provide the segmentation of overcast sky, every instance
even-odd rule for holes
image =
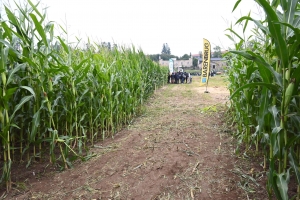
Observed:
[[[181,56],[186,53],[198,54],[202,50],[203,38],[208,39],[211,43],[212,48],[218,45],[225,51],[232,43],[225,34],[228,27],[243,15],[247,15],[251,9],[253,14],[258,12],[257,7],[253,0],[242,0],[238,8],[232,13],[233,6],[237,0],[40,0],[43,7],[47,6],[48,20],[57,22],[63,27],[68,29],[69,37],[71,42],[76,37],[84,39],[88,37],[93,41],[117,43],[123,45],[129,45],[133,44],[138,48],[140,47],[147,54],[157,54],[161,53],[163,43],[168,43],[172,55]],[[234,31],[240,28],[235,26]],[[33,3],[38,1],[32,0]]]

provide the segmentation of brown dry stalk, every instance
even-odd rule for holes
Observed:
[[[200,163],[201,162],[197,162],[194,168],[193,169],[191,174],[195,173],[194,172],[197,168]]]
[[[193,199],[194,199],[193,188],[190,189],[191,197]]]

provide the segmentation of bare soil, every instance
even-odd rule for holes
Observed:
[[[1,198],[12,199],[131,199],[139,200],[170,199],[268,199],[265,188],[266,182],[266,175],[261,165],[263,161],[261,156],[252,156],[248,157],[244,154],[235,154],[237,143],[232,136],[233,131],[226,123],[225,112],[229,93],[225,87],[208,87],[207,90],[211,93],[203,93],[207,89],[194,84],[169,84],[156,91],[152,98],[145,105],[143,114],[135,119],[131,124],[120,131],[114,137],[97,143],[90,150],[95,156],[85,162],[74,162],[74,168],[64,171],[59,171],[57,166],[44,162],[36,162],[26,169],[24,167],[26,163],[14,163],[13,174],[13,190],[8,194],[0,193]]]

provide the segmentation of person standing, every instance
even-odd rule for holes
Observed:
[[[189,77],[187,72],[183,72],[185,73],[185,83],[187,83]]]
[[[175,75],[175,84],[178,84],[179,82],[179,72],[176,72]]]
[[[171,83],[174,84],[175,82],[175,74],[176,73],[172,72],[171,77]]]
[[[185,73],[183,72],[181,72],[181,77],[180,77],[182,85],[184,83],[185,79]]]

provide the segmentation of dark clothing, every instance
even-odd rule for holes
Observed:
[[[178,84],[179,82],[179,77],[180,79],[179,74],[177,71],[175,74],[175,84]]]
[[[189,77],[187,72],[184,72],[185,76],[185,81],[187,84],[188,77]]]
[[[175,74],[174,71],[171,75],[171,83],[175,83]]]
[[[185,79],[185,78],[182,74],[181,79],[181,83],[184,83]]]

